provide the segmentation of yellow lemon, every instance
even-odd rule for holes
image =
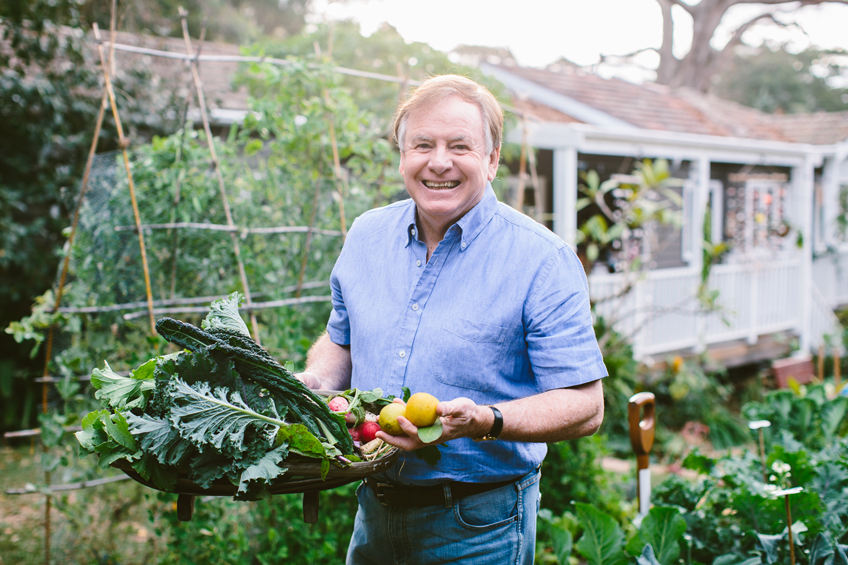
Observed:
[[[417,427],[421,428],[431,426],[437,418],[436,409],[439,402],[437,398],[432,395],[427,393],[420,392],[412,395],[407,403],[404,416]]]
[[[405,435],[397,421],[398,416],[403,416],[405,411],[405,406],[399,403],[395,403],[393,402],[383,407],[380,413],[378,421],[381,429],[388,434],[396,436]]]

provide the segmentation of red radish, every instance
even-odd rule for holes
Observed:
[[[359,426],[351,428],[347,429],[352,439],[355,442],[360,442],[361,440],[361,431]]]
[[[341,396],[337,396],[329,401],[328,406],[332,411],[339,413],[346,413],[349,408],[349,403],[347,399]]]
[[[359,441],[363,444],[367,443],[376,438],[376,432],[380,431],[381,429],[378,423],[366,421],[352,429],[359,432]]]

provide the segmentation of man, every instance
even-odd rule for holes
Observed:
[[[358,490],[359,506],[347,563],[533,563],[540,468],[547,443],[589,435],[597,430],[604,416],[601,378],[607,375],[592,327],[585,275],[573,250],[544,227],[497,201],[489,182],[496,177],[504,122],[499,104],[487,89],[462,76],[442,76],[429,79],[400,107],[395,122],[395,136],[401,152],[400,171],[411,199],[363,214],[351,228],[331,278],[333,307],[326,333],[312,346],[302,378],[309,387],[330,389],[377,388],[400,397],[403,386],[441,398],[437,411],[443,423],[439,463],[432,467],[413,453],[425,445],[417,437],[417,428],[404,418],[397,418],[406,436],[377,435],[407,452],[389,472],[366,481]]]

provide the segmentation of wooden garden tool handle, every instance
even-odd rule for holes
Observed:
[[[655,433],[655,398],[653,393],[647,392],[641,392],[631,397],[628,406],[628,414],[630,438],[632,448],[637,457],[637,461],[639,469],[647,468],[648,456],[653,444]]]
[[[642,392],[631,397],[628,406],[628,416],[631,445],[637,457],[637,489],[639,505],[639,513],[642,517],[648,513],[650,505],[650,483],[649,454],[653,444],[655,432],[655,398],[653,394],[648,392]]]

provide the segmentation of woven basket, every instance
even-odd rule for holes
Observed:
[[[393,448],[381,458],[373,461],[357,462],[345,467],[338,467],[332,463],[325,479],[321,478],[320,460],[297,459],[284,461],[287,472],[267,485],[268,491],[272,494],[302,493],[332,489],[386,470],[394,464],[400,453],[399,448]],[[111,465],[119,469],[136,481],[151,488],[165,492],[197,496],[235,496],[239,487],[233,484],[226,478],[221,478],[215,481],[206,489],[189,480],[187,473],[178,471],[175,488],[169,490],[163,489],[138,474],[127,460],[118,460]]]

